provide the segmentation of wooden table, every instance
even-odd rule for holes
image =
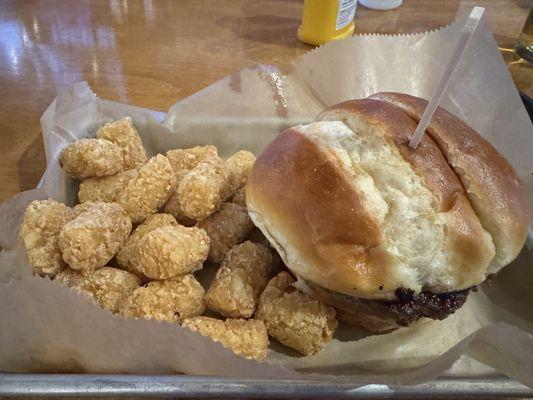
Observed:
[[[20,191],[35,187],[45,167],[45,162],[39,122],[40,116],[59,90],[75,82],[86,80],[101,97],[153,109],[166,110],[174,103],[238,69],[259,63],[269,63],[284,66],[290,64],[311,47],[297,41],[296,33],[302,9],[303,0],[206,0],[130,1],[126,0],[94,1],[31,1],[14,0],[1,2],[0,10],[0,135],[2,147],[0,161],[0,201]],[[405,0],[403,6],[393,11],[374,11],[358,7],[356,29],[358,33],[367,32],[390,33],[423,31],[440,27],[453,21],[457,13],[468,10],[475,5],[486,6],[486,16],[500,46],[510,49],[514,44],[533,2],[529,0]],[[512,53],[504,52],[520,87],[533,94],[531,65],[515,61]]]

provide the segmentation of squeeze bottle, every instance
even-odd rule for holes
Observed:
[[[302,22],[298,30],[298,38],[303,42],[315,45],[320,45],[332,40],[342,39],[353,34],[354,30],[354,19],[357,0],[305,0],[304,3]]]
[[[367,8],[379,10],[388,10],[393,9],[398,7],[402,4],[403,0],[359,0],[360,4],[361,4]]]

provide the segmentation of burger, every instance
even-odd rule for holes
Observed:
[[[379,93],[364,99],[347,101],[333,106],[320,113],[311,124],[286,129],[259,156],[251,172],[246,189],[246,202],[251,218],[279,253],[288,268],[298,279],[299,285],[324,302],[336,308],[340,319],[361,325],[372,331],[382,331],[410,325],[422,318],[443,319],[462,306],[471,291],[516,258],[526,239],[528,218],[525,192],[522,183],[511,166],[495,148],[464,122],[442,108],[438,108],[417,149],[410,148],[408,143],[427,104],[423,99],[399,93]]]

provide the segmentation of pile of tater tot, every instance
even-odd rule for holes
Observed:
[[[31,265],[36,273],[53,279],[93,298],[101,307],[127,318],[145,318],[179,324],[221,343],[241,356],[261,360],[266,357],[270,336],[305,355],[317,353],[330,342],[337,325],[335,310],[293,287],[294,280],[288,272],[283,271],[276,254],[254,227],[246,209],[244,187],[256,157],[249,151],[239,151],[226,160],[220,159],[216,148],[210,145],[174,150],[148,158],[140,137],[130,117],[101,126],[94,138],[80,139],[67,146],[60,154],[59,163],[68,176],[79,182],[79,203],[71,208],[52,199],[32,201],[27,207],[20,232]],[[204,267],[217,269],[212,281],[204,288],[194,274]]]

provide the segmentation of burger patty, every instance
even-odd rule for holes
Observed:
[[[381,302],[373,301],[379,303],[383,303],[383,307],[389,310],[390,313],[395,316],[396,323],[401,326],[406,326],[423,317],[439,320],[441,320],[453,313],[464,304],[471,289],[437,294],[430,291],[423,291],[419,294],[415,296],[413,291],[409,289],[398,288],[395,293],[398,299],[397,301]]]
[[[464,304],[470,291],[476,288],[469,288],[464,290],[444,293],[434,293],[430,291],[423,291],[416,296],[411,289],[399,288],[395,291],[397,300],[389,301],[374,300],[357,298],[331,291],[306,282],[311,289],[320,299],[336,308],[339,312],[339,317],[350,322],[363,322],[367,319],[360,320],[361,316],[370,316],[389,323],[390,327],[399,326],[407,326],[423,317],[437,320],[441,320],[453,313]]]

